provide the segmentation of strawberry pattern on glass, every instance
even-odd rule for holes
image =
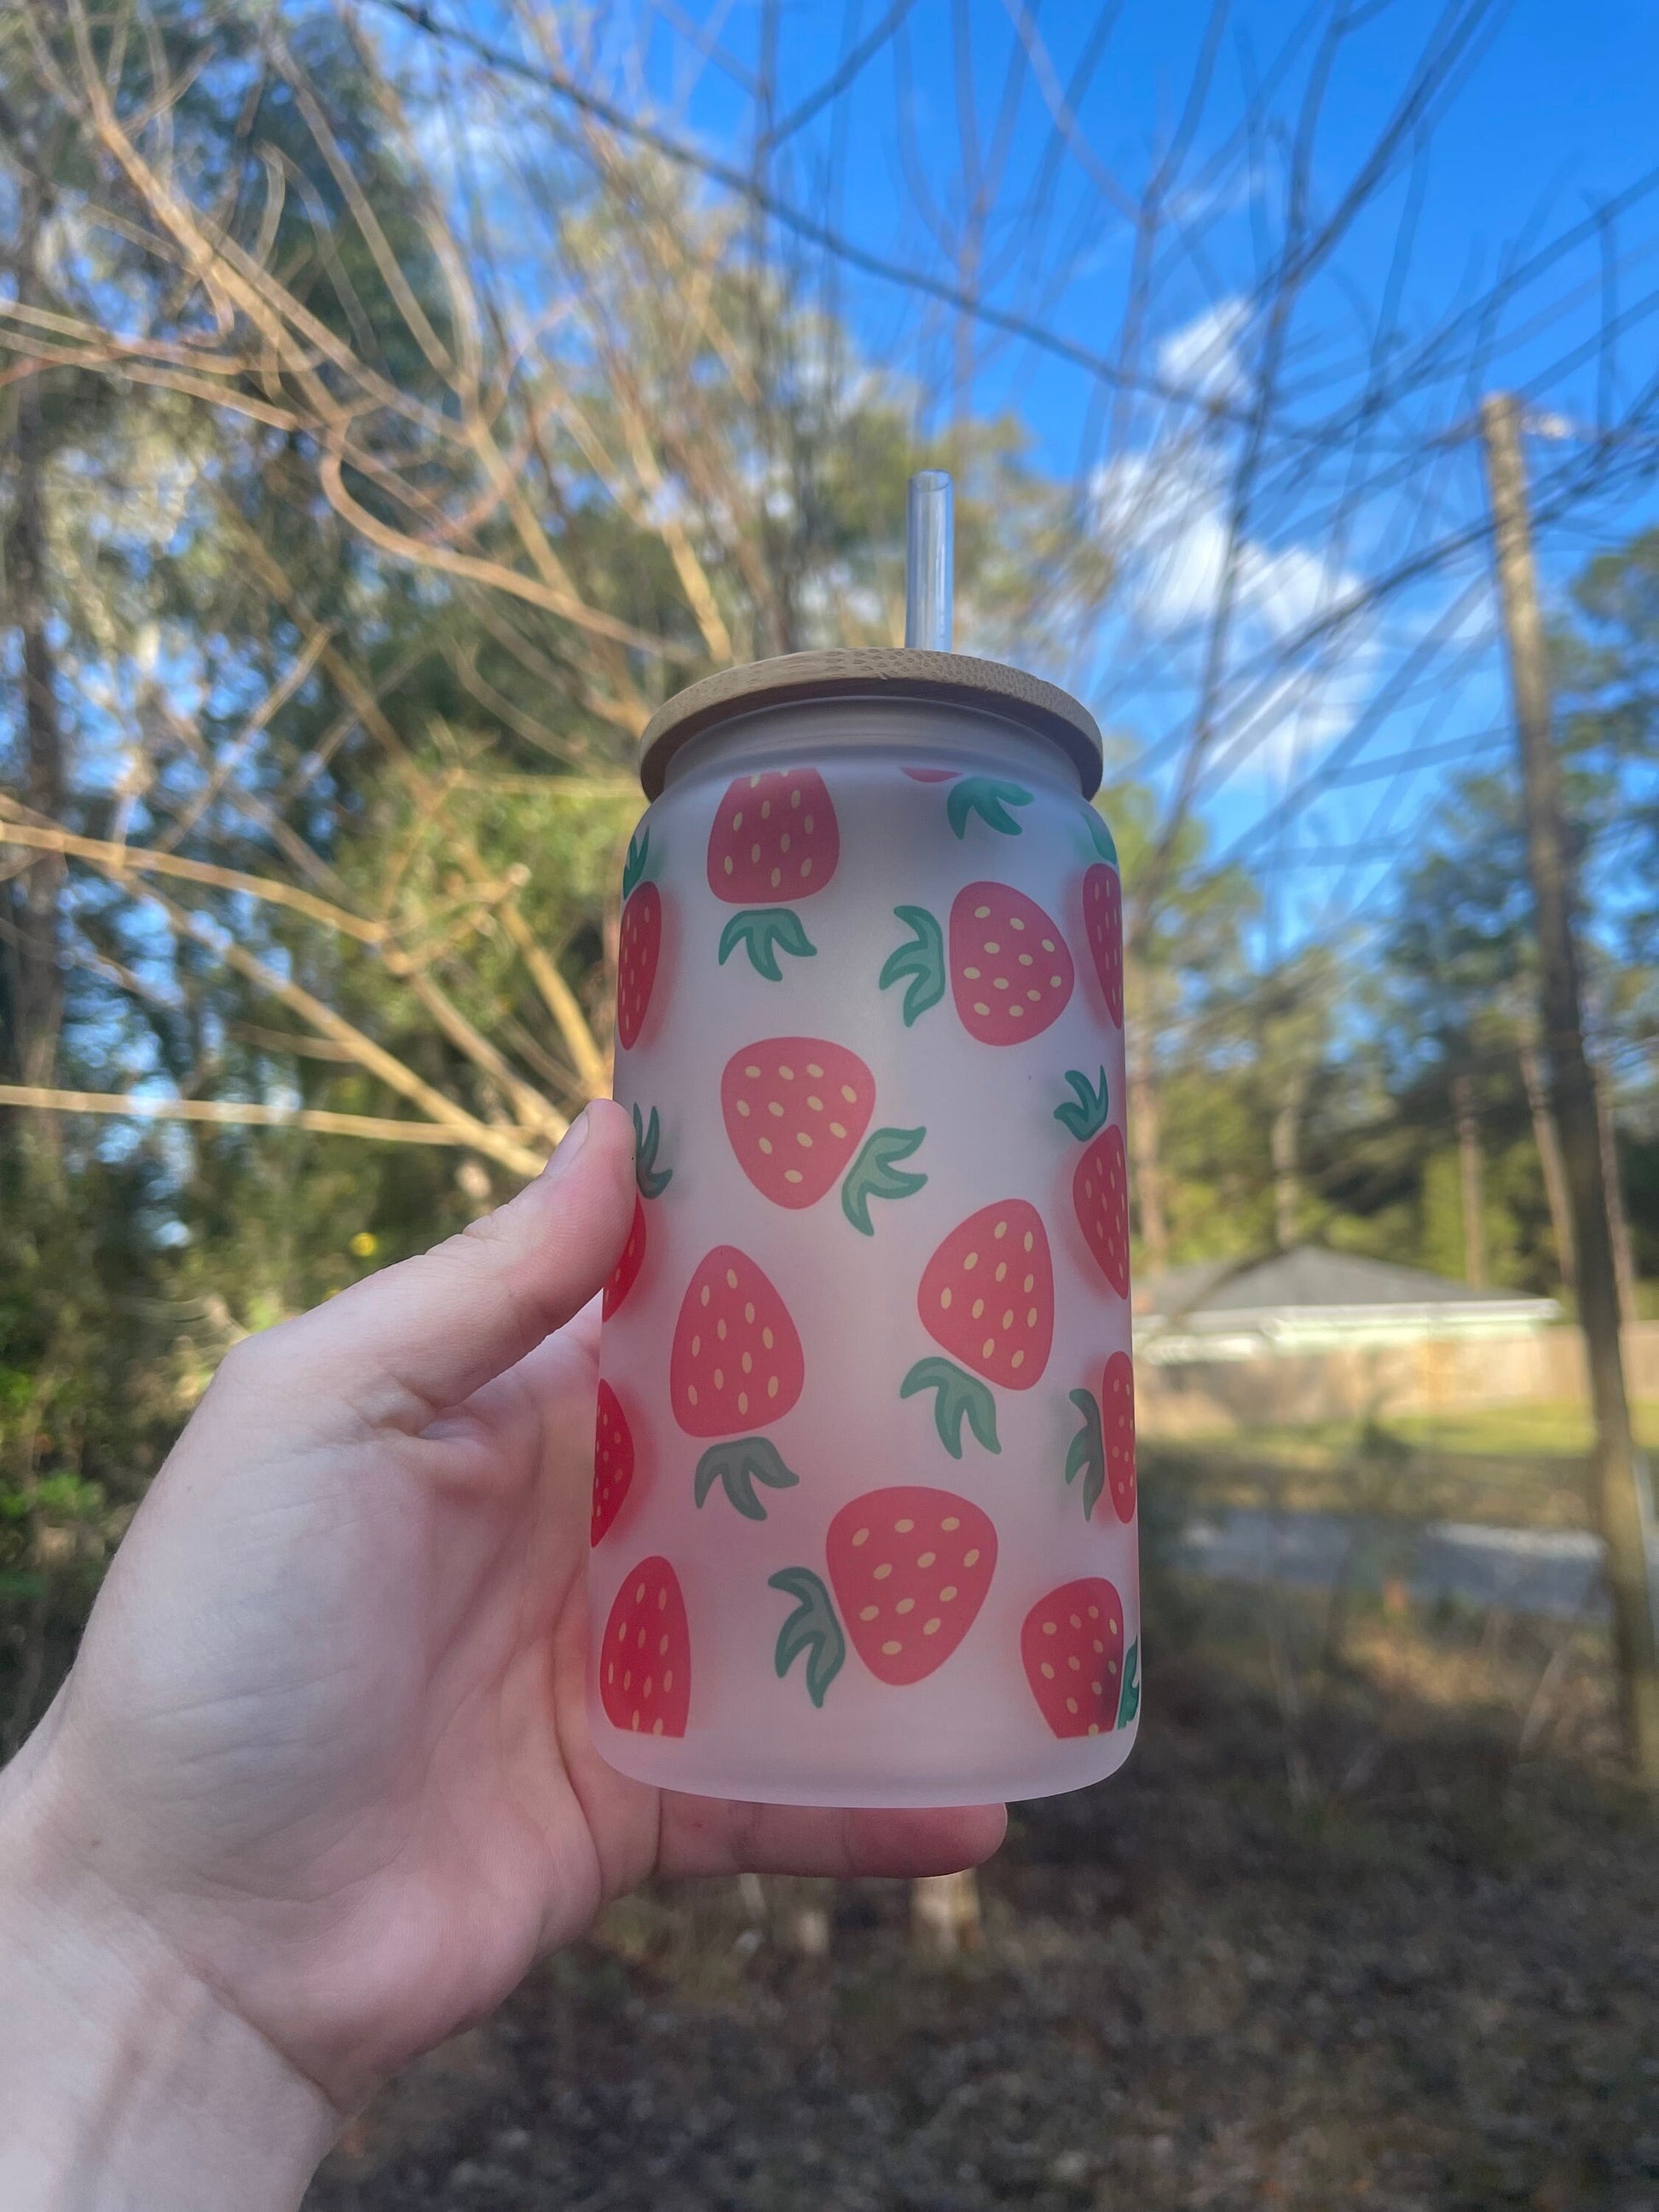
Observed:
[[[617,1094],[635,1109],[640,1178],[634,1234],[606,1295],[594,1496],[595,1699],[607,1759],[671,1786],[799,1802],[925,1803],[1073,1787],[1121,1762],[1138,1718],[1139,1642],[1123,1035],[1122,897],[1114,848],[1098,813],[1026,760],[1004,769],[982,740],[953,765],[887,751],[808,765],[780,751],[740,775],[709,758],[658,799],[630,848],[619,946]],[[654,1607],[660,1667],[643,1674]]]

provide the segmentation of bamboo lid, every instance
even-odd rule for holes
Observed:
[[[962,654],[906,647],[822,650],[799,653],[719,672],[692,684],[661,706],[644,731],[640,769],[641,781],[648,799],[661,794],[669,761],[690,739],[721,724],[763,708],[832,699],[862,699],[875,704],[914,701],[986,713],[1042,735],[1059,745],[1077,769],[1084,797],[1092,797],[1101,783],[1103,755],[1101,732],[1091,714],[1066,691],[1011,665]]]

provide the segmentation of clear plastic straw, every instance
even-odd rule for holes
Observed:
[[[953,646],[953,486],[949,473],[929,470],[915,473],[909,479],[908,501],[906,647],[949,653]]]

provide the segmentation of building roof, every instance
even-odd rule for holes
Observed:
[[[1559,1316],[1557,1302],[1453,1280],[1425,1271],[1313,1245],[1263,1257],[1174,1269],[1136,1292],[1136,1334],[1164,1359],[1254,1357],[1270,1350],[1313,1350],[1340,1343],[1398,1341],[1433,1334],[1497,1334],[1533,1329]]]

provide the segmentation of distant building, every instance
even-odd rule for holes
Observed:
[[[1560,1316],[1556,1300],[1474,1286],[1403,1266],[1306,1245],[1264,1258],[1178,1268],[1135,1291],[1133,1329],[1136,1358],[1154,1366],[1170,1367],[1414,1344],[1431,1340],[1460,1341],[1534,1334]]]

